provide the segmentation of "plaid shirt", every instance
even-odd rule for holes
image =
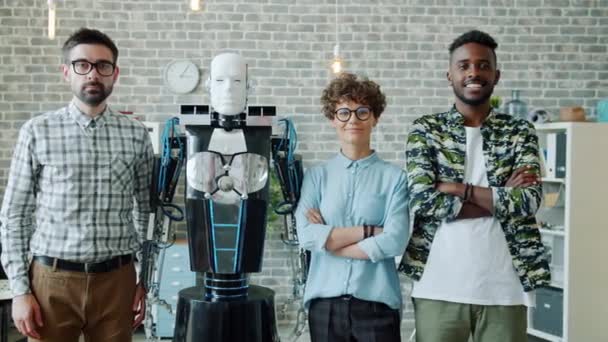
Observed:
[[[25,123],[21,129],[15,150],[0,216],[1,225],[0,230],[1,242],[3,246],[2,263],[10,280],[11,289],[15,296],[30,292],[28,274],[28,254],[41,255],[81,262],[98,262],[120,255],[138,252],[145,235],[150,211],[149,195],[154,156],[151,143],[146,128],[140,123],[120,114],[115,114],[107,106],[102,114],[93,119],[83,113],[72,103],[67,107],[38,116]]]

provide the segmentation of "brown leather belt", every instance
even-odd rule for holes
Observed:
[[[56,267],[56,269],[79,272],[92,273],[103,273],[112,271],[130,263],[133,261],[133,256],[129,254],[114,257],[105,261],[92,263],[82,263],[44,256],[34,256],[33,259],[42,264],[51,267]]]

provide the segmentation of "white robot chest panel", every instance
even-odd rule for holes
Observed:
[[[244,134],[242,130],[233,130],[229,132],[216,128],[213,133],[209,144],[208,151],[200,152],[191,155],[187,162],[187,184],[196,190],[203,192],[205,197],[218,203],[227,204],[237,204],[251,193],[256,192],[264,188],[268,179],[268,159],[264,156],[247,152]]]

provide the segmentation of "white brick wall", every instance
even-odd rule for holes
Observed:
[[[238,49],[249,61],[254,88],[249,104],[277,106],[279,114],[292,117],[296,123],[300,141],[299,149],[308,164],[321,161],[333,154],[337,148],[332,129],[320,113],[319,98],[322,89],[330,78],[328,68],[335,41],[335,2],[331,0],[207,0],[202,13],[190,13],[187,0],[169,0],[59,1],[57,40],[46,39],[46,0],[0,0],[0,196],[4,191],[13,146],[19,128],[25,120],[41,112],[65,105],[71,97],[68,86],[62,82],[59,70],[61,44],[73,30],[83,26],[101,29],[115,39],[120,51],[121,77],[110,100],[114,109],[130,110],[151,120],[160,120],[177,113],[181,104],[205,104],[208,100],[202,85],[189,95],[174,95],[162,85],[162,69],[171,59],[186,58],[195,60],[204,75],[212,57],[222,48]],[[452,93],[445,79],[449,44],[457,35],[476,27],[492,34],[500,45],[497,52],[502,79],[495,93],[508,99],[511,89],[522,89],[523,100],[533,107],[541,106],[556,112],[561,105],[582,105],[589,111],[599,99],[608,97],[608,0],[339,0],[339,36],[348,71],[365,74],[381,84],[388,97],[388,105],[374,138],[374,145],[384,158],[402,165],[404,144],[408,123],[422,114],[445,110],[452,102]]]

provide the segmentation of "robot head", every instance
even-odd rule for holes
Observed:
[[[214,111],[221,115],[232,116],[240,114],[244,112],[247,104],[247,93],[249,88],[248,84],[247,65],[242,56],[234,52],[225,52],[215,56],[211,63],[210,74],[207,84],[210,94],[210,104]]]

